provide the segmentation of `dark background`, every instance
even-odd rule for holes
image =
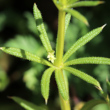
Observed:
[[[40,56],[46,58],[46,54],[39,38],[36,34],[36,31],[33,16],[32,17],[33,9],[33,4],[35,1],[42,14],[45,25],[47,31],[53,48],[55,49],[55,45],[57,30],[57,22],[58,12],[52,1],[53,0],[35,0],[37,1],[31,0],[0,0],[0,46],[8,46],[21,48],[27,50]],[[0,106],[0,110],[24,110],[22,108],[6,96],[17,96],[39,105],[44,106],[44,100],[41,95],[40,88],[40,83],[41,77],[44,71],[48,67],[45,67],[34,62],[31,62],[14,57],[4,53],[0,51]],[[72,17],[67,33],[65,37],[65,51],[79,38],[83,35],[93,29],[101,26],[106,23],[107,25],[102,32],[102,33],[88,43],[80,49],[70,59],[89,56],[93,56],[110,57],[110,1],[106,0],[105,3],[95,7],[78,8],[77,10],[83,14],[89,20],[90,26],[88,27],[76,19]],[[74,76],[67,73],[69,81],[70,87],[70,99],[72,108],[79,102],[84,102],[94,98],[101,98],[98,90],[91,85]],[[103,89],[106,91],[106,78],[109,78],[110,70],[110,66],[104,65],[79,65],[74,67],[83,71],[89,74],[97,79],[101,84]],[[50,87],[50,95],[49,100],[48,107],[52,110],[60,109],[59,106],[57,87],[55,82],[54,75],[52,75]]]

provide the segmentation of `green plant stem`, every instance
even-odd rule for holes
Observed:
[[[59,96],[61,105],[61,110],[72,110],[70,109],[70,105],[69,101],[64,100],[60,94],[59,92]]]
[[[56,53],[56,57],[55,66],[60,67],[62,64],[62,60],[64,47],[64,43],[65,29],[65,17],[66,13],[65,12],[60,10],[58,16],[58,33],[57,38]],[[70,105],[69,100],[64,100],[59,92],[59,96],[61,105],[61,109],[64,110],[70,110]]]
[[[58,20],[58,31],[57,40],[56,53],[56,59],[55,64],[56,66],[60,66],[62,62],[63,53],[64,47],[64,43],[65,29],[65,12],[63,11],[59,11]]]

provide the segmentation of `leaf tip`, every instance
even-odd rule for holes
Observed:
[[[101,28],[103,29],[107,24],[104,24]]]
[[[89,24],[87,20],[84,22],[89,28]]]
[[[36,4],[35,1],[33,6],[34,8],[38,6]]]
[[[2,49],[2,47],[0,47],[1,51]]]
[[[101,86],[95,86],[99,91],[103,91],[102,90]]]
[[[48,99],[45,99],[45,103],[47,106],[48,100]]]
[[[108,77],[106,78],[106,82],[109,82]]]
[[[34,4],[35,5],[36,5],[35,1]]]

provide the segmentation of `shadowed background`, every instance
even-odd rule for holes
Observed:
[[[41,57],[46,58],[47,55],[37,34],[36,27],[32,12],[33,10],[33,4],[35,1],[42,14],[46,29],[53,48],[55,49],[55,45],[57,30],[57,16],[58,18],[57,10],[52,1],[52,0],[22,0],[17,1],[13,0],[0,0],[0,46],[15,47],[19,48],[24,49],[37,55]],[[18,96],[31,102],[37,105],[44,106],[44,100],[41,95],[40,86],[41,77],[44,71],[47,67],[37,63],[28,61],[11,56],[0,51],[0,110],[25,110],[10,99],[7,98],[7,96]],[[103,24],[107,23],[107,25],[104,29],[101,34],[96,37],[87,44],[79,49],[70,59],[74,59],[75,58],[93,56],[110,57],[110,30],[110,1],[106,0],[104,4],[94,7],[78,8],[77,10],[85,16],[86,16],[90,24],[89,28],[76,19],[72,17],[71,21],[66,34],[65,39],[65,50],[66,52],[75,41],[79,38],[91,30],[98,27],[103,25]],[[100,98],[99,91],[92,85],[88,84],[80,79],[72,75],[67,73],[69,82],[70,92],[70,98],[72,109],[77,103],[81,102],[85,102],[91,99],[96,98]],[[109,78],[110,70],[110,66],[104,65],[79,65],[74,67],[83,71],[89,74],[97,79],[101,84],[104,90],[106,91],[106,78]],[[56,83],[54,77],[54,73],[51,78],[50,91],[49,103],[48,104],[49,110],[60,110],[58,96]],[[100,108],[93,110],[107,110],[105,105]]]

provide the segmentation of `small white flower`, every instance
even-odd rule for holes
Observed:
[[[53,51],[49,52],[48,53],[48,57],[47,55],[48,60],[52,62],[53,64],[55,59],[56,59],[54,55],[55,52]]]

